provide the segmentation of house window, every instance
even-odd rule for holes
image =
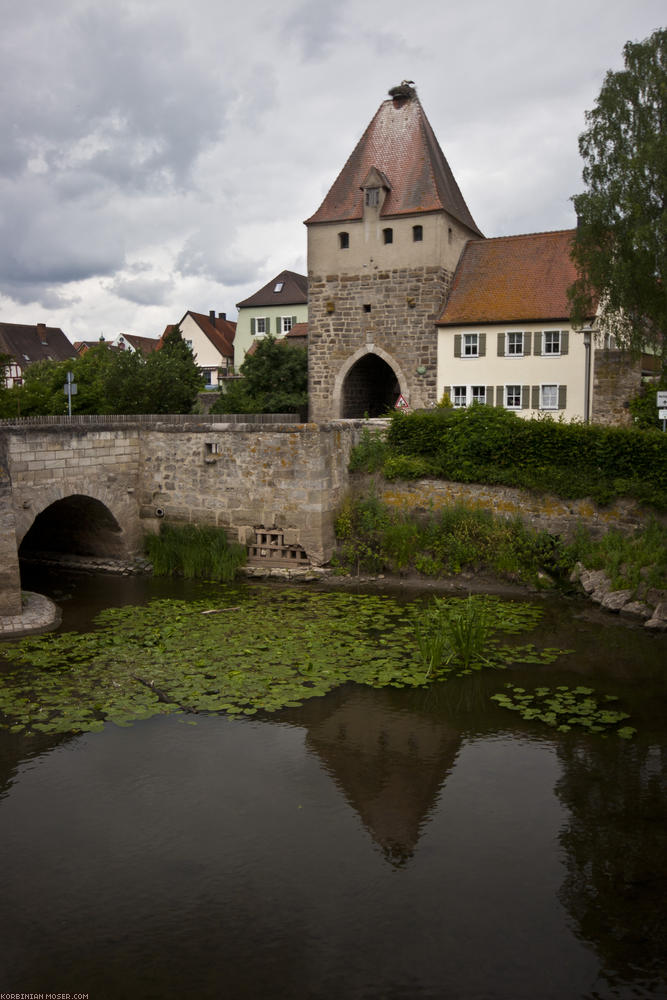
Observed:
[[[277,293],[281,292],[284,286],[284,282],[280,281],[275,284],[274,288],[274,292]]]
[[[193,341],[190,339],[186,339],[185,342],[186,346],[191,350],[193,349]]]
[[[507,356],[522,357],[524,353],[524,335],[520,332],[511,332],[507,334]]]
[[[546,355],[560,355],[561,351],[561,335],[560,331],[544,331],[543,352]]]
[[[471,386],[471,400],[473,403],[486,404],[486,386]]]
[[[463,357],[479,357],[479,335],[475,333],[472,334],[464,334],[463,339]]]
[[[383,240],[385,244],[389,244],[393,243],[393,228],[384,228],[383,231]]]
[[[423,227],[420,225],[414,225],[412,229],[413,235],[413,242],[421,242],[423,239]]]
[[[540,386],[540,409],[558,409],[558,385],[549,384],[551,385],[544,384]]]
[[[339,245],[339,249],[349,249],[349,232],[343,231],[338,233]]]
[[[292,326],[292,317],[281,317],[279,319],[280,329],[283,334],[287,333],[291,330]]]
[[[379,188],[370,188],[366,189],[365,194],[365,202],[366,206],[373,207],[377,207],[379,204]]]
[[[467,406],[467,386],[453,386],[453,396],[452,400],[453,406],[459,408]]]
[[[205,386],[209,387],[213,386],[213,373],[214,369],[207,368],[203,370],[204,380]]]
[[[505,385],[505,406],[509,409],[521,409],[522,403],[522,394],[520,385]]]

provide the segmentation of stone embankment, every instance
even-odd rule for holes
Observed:
[[[603,609],[620,614],[645,619],[645,627],[661,631],[667,631],[667,592],[650,587],[640,588],[638,594],[629,589],[613,590],[611,581],[603,570],[588,570],[579,562],[571,574],[571,582],[578,583],[591,600],[600,605]]]

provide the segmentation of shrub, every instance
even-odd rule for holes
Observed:
[[[233,579],[238,568],[245,563],[246,552],[243,546],[229,543],[225,531],[214,527],[190,525],[175,526],[162,523],[158,535],[146,536],[146,551],[152,563],[156,575],[181,575],[187,578],[203,578],[226,583]]]

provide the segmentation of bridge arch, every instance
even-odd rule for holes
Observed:
[[[122,558],[126,553],[121,524],[107,505],[97,498],[81,494],[69,494],[44,505],[19,540],[19,557],[34,553],[57,553],[104,558]]]
[[[394,407],[399,395],[403,395],[408,403],[407,379],[396,359],[383,349],[372,344],[367,344],[351,355],[338,371],[335,381],[333,395],[334,413],[341,418],[378,417]]]

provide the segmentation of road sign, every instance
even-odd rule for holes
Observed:
[[[663,408],[667,407],[667,391],[659,391],[656,393],[657,399],[657,407]]]
[[[404,411],[408,411],[409,407],[405,397],[401,394],[395,404],[395,409]]]
[[[659,419],[664,421],[667,420],[667,409],[660,409],[658,415]]]

